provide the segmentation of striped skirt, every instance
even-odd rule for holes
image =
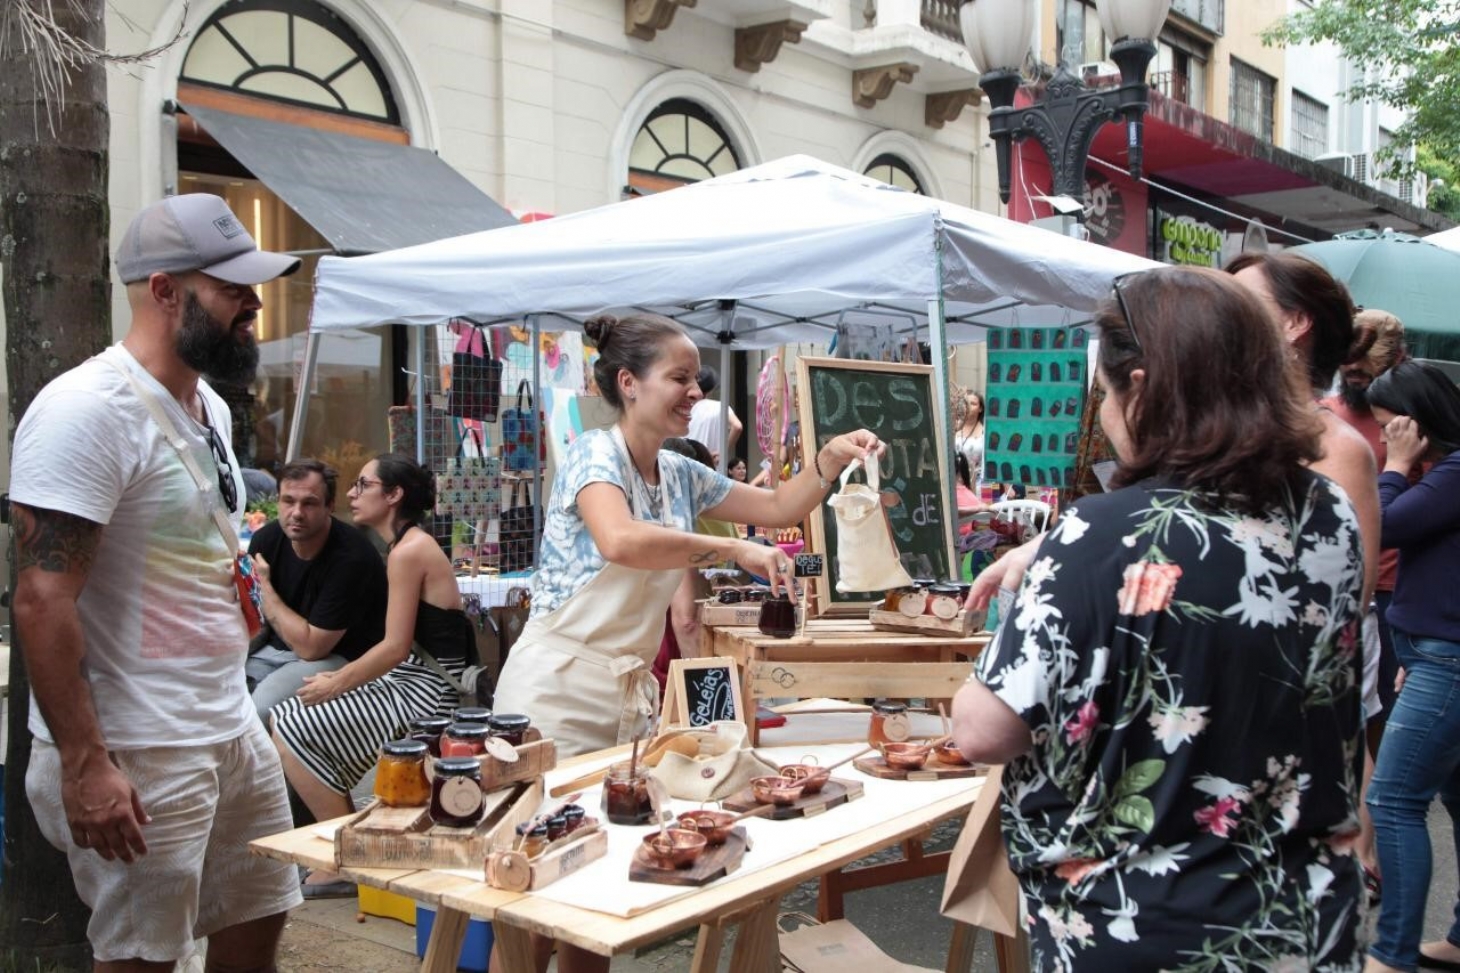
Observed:
[[[410,721],[431,716],[450,717],[458,701],[455,689],[422,662],[414,649],[407,659],[385,675],[327,702],[307,707],[297,696],[287,699],[272,711],[275,730],[287,748],[314,776],[336,793],[347,794],[376,763],[381,744],[408,736]],[[442,660],[442,666],[458,680],[465,666],[461,660]]]

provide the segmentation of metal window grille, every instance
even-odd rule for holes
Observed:
[[[1230,123],[1235,127],[1253,134],[1269,142],[1273,142],[1275,79],[1233,57],[1231,61],[1230,103]]]
[[[1291,151],[1306,158],[1314,158],[1325,153],[1328,145],[1328,105],[1294,89],[1292,93],[1292,124]]]

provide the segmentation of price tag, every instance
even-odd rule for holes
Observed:
[[[824,568],[824,557],[820,554],[795,554],[794,577],[822,577]]]

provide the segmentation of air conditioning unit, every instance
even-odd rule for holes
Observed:
[[[1313,161],[1345,176],[1354,178],[1354,168],[1353,157],[1348,153],[1339,152],[1316,156]]]
[[[1079,76],[1088,84],[1104,78],[1119,78],[1120,70],[1117,65],[1109,61],[1086,62],[1079,66]]]
[[[1362,183],[1372,185],[1371,175],[1372,177],[1371,157],[1369,153],[1355,153],[1352,157],[1352,169],[1351,177]]]

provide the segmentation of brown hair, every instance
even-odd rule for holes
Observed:
[[[1354,340],[1348,357],[1343,361],[1343,365],[1363,364],[1371,376],[1377,377],[1410,357],[1404,340],[1403,323],[1392,313],[1378,309],[1366,309],[1359,312],[1354,319]]]
[[[1228,262],[1224,270],[1233,275],[1250,267],[1258,267],[1266,278],[1272,298],[1284,312],[1306,316],[1310,323],[1310,340],[1307,368],[1309,382],[1313,390],[1323,390],[1329,386],[1339,365],[1348,360],[1354,341],[1353,319],[1356,309],[1345,285],[1336,279],[1320,264],[1305,256],[1288,251],[1244,253]]]
[[[1117,299],[1106,300],[1095,320],[1101,332],[1099,363],[1103,383],[1126,403],[1130,445],[1120,460],[1115,482],[1122,486],[1156,475],[1183,487],[1221,494],[1222,502],[1254,514],[1272,508],[1295,482],[1301,464],[1318,459],[1321,428],[1297,371],[1288,367],[1283,340],[1257,296],[1227,275],[1210,269],[1172,267],[1137,274],[1119,281],[1120,297],[1133,320],[1127,320]],[[1135,393],[1130,373],[1137,368],[1145,370],[1144,385]]]
[[[279,471],[278,483],[303,481],[313,474],[320,474],[325,486],[325,505],[331,508],[335,505],[338,475],[337,471],[318,460],[307,458],[302,458],[287,464]]]
[[[591,344],[599,350],[599,356],[593,366],[594,377],[600,394],[610,406],[621,411],[623,406],[617,380],[620,372],[626,370],[638,378],[643,378],[661,355],[664,341],[671,336],[685,337],[683,329],[673,321],[660,315],[646,313],[620,318],[605,314],[585,321],[583,329]]]

